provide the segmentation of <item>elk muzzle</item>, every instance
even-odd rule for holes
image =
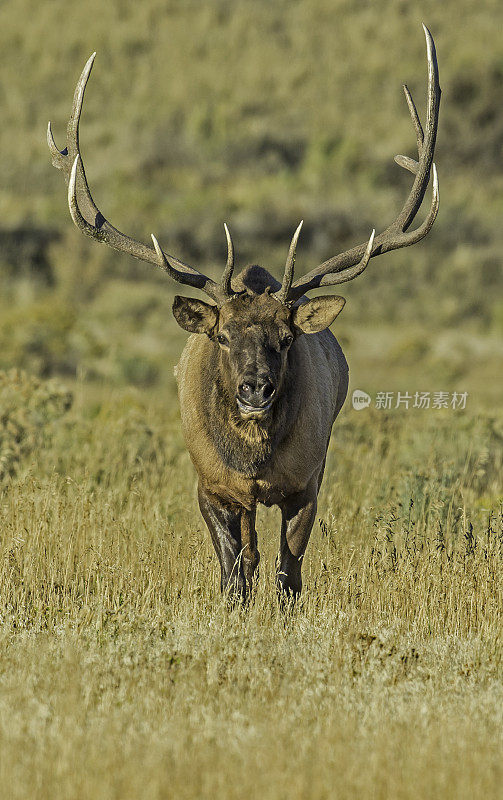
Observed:
[[[268,376],[259,374],[255,375],[248,373],[240,379],[237,389],[236,400],[238,408],[242,417],[247,418],[262,418],[266,416],[270,410],[274,401],[276,393],[276,389]]]

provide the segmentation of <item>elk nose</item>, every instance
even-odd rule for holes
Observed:
[[[238,385],[238,396],[241,401],[251,406],[258,407],[266,405],[271,399],[275,393],[275,389],[270,380],[266,377],[257,376],[257,377],[248,376]]]

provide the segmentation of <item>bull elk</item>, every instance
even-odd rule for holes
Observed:
[[[234,247],[226,224],[228,260],[219,283],[164,251],[153,234],[151,248],[121,233],[108,222],[93,201],[79,148],[79,124],[84,94],[96,54],[91,55],[78,82],[68,126],[66,147],[59,151],[48,126],[48,142],[54,166],[62,170],[68,182],[68,203],[73,222],[84,234],[164,270],[172,279],[204,292],[213,303],[179,296],[174,297],[173,313],[178,324],[191,334],[176,370],[184,438],[198,476],[198,501],[221,566],[221,587],[242,598],[248,594],[259,559],[255,521],[257,503],[280,506],[282,518],[277,584],[280,598],[301,592],[301,565],[315,517],[331,428],[345,400],[348,386],[348,365],[339,344],[329,328],[346,303],[342,296],[305,297],[309,291],[346,282],[360,275],[373,257],[419,242],[430,230],[436,218],[439,202],[437,173],[433,159],[438,120],[440,92],[435,46],[430,31],[423,25],[427,44],[428,78],[426,123],[424,132],[408,87],[403,88],[417,138],[418,160],[401,155],[394,157],[397,163],[414,174],[412,188],[398,216],[380,235],[373,232],[367,242],[329,259],[294,282],[295,253],[302,222],[297,228],[291,242],[281,285],[266,269],[251,265],[234,278]],[[432,172],[432,202],[425,221],[414,230],[409,229],[419,210]]]

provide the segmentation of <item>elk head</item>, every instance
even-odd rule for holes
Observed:
[[[175,296],[173,306],[174,317],[182,328],[192,333],[205,334],[219,347],[222,366],[221,376],[226,385],[227,395],[235,400],[239,413],[243,419],[264,419],[281,393],[290,348],[297,337],[304,333],[316,333],[328,327],[343,308],[345,300],[338,296],[319,297],[296,306],[286,300],[285,292],[286,282],[291,280],[297,242],[302,225],[301,221],[293,237],[285,268],[285,277],[281,288],[273,294],[269,285],[263,293],[243,290],[232,290],[230,280],[233,268],[233,245],[227,226],[228,258],[220,288],[220,296],[216,304],[209,304],[197,299]]]
[[[401,155],[394,157],[397,163],[415,175],[411,190],[397,218],[377,237],[374,230],[367,242],[331,258],[294,282],[295,253],[302,222],[298,227],[292,239],[280,289],[259,294],[242,291],[232,286],[234,250],[229,230],[225,224],[228,249],[227,263],[219,283],[164,251],[152,234],[153,248],[132,239],[112,226],[95,205],[88,185],[79,147],[79,123],[85,90],[96,54],[91,55],[76,86],[72,111],[67,128],[67,146],[61,151],[56,147],[49,122],[48,141],[54,166],[62,170],[68,182],[68,202],[73,221],[84,234],[139,259],[156,265],[178,282],[203,291],[214,302],[210,304],[198,300],[176,296],[173,305],[174,317],[184,330],[208,335],[221,350],[221,357],[228,366],[229,391],[234,393],[240,414],[245,418],[266,416],[280,392],[291,345],[298,335],[316,333],[328,327],[344,306],[345,300],[338,296],[324,296],[308,300],[304,295],[308,291],[349,281],[363,272],[372,257],[419,242],[430,230],[438,213],[439,199],[437,172],[433,160],[438,122],[440,91],[435,46],[429,30],[423,25],[426,38],[428,66],[428,88],[426,122],[424,133],[415,105],[406,85],[404,91],[417,138],[418,160]],[[413,231],[409,230],[421,206],[430,178],[433,173],[433,189],[430,210],[424,222]]]

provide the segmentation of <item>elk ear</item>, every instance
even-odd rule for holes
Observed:
[[[298,333],[317,333],[329,327],[345,305],[345,299],[339,296],[322,296],[313,299],[299,306],[294,309],[292,318],[293,324]]]
[[[206,333],[209,337],[218,323],[218,308],[196,299],[175,295],[172,308],[173,314],[178,324],[187,331],[193,333]]]

